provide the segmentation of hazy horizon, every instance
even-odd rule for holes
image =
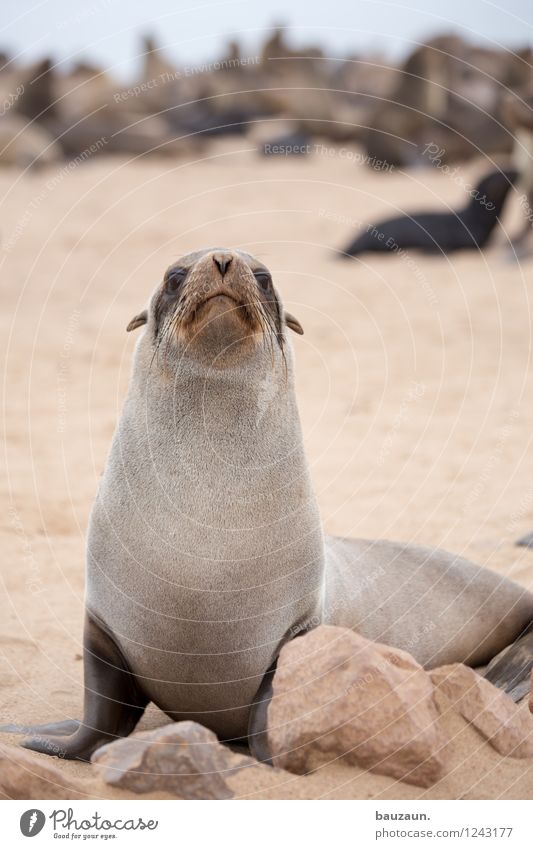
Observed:
[[[39,0],[21,11],[20,0],[3,0],[4,23],[0,33],[0,47],[23,62],[48,55],[61,65],[81,59],[95,62],[123,79],[134,77],[139,67],[140,37],[146,33],[153,34],[167,57],[178,64],[217,59],[230,39],[236,39],[250,56],[257,52],[266,32],[276,23],[286,24],[288,41],[298,50],[309,44],[318,45],[332,58],[340,58],[351,53],[376,53],[399,60],[418,44],[438,34],[454,32],[476,43],[515,48],[533,45],[533,13],[530,0],[510,0],[504,8],[486,0],[449,0],[443,13],[436,12],[443,7],[434,0],[413,0],[407,5],[396,0],[337,0],[324,6],[311,6],[303,0],[294,0],[288,5],[275,0],[267,4],[252,0],[225,0],[188,6],[185,2],[177,5],[170,0],[153,0],[148,4],[135,0],[128,5],[116,0],[100,0],[84,5],[62,0]]]

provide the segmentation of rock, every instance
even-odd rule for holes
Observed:
[[[61,148],[52,135],[44,128],[35,123],[31,123],[15,113],[11,113],[0,118],[0,165],[13,165],[23,168],[39,165],[49,165],[59,161],[61,157]]]
[[[79,799],[87,798],[80,785],[64,775],[56,766],[44,761],[40,757],[15,746],[0,744],[0,795],[12,799]]]
[[[408,653],[373,642],[348,629],[322,625],[305,636],[291,641],[282,649],[273,683],[273,698],[268,710],[268,740],[275,765],[301,775],[337,759],[427,788],[443,775],[445,765],[442,751],[446,741],[433,698],[433,687],[428,674]]]
[[[436,702],[442,712],[452,709],[459,713],[479,731],[500,754],[518,758],[533,757],[533,718],[513,702],[507,694],[479,675],[472,669],[461,664],[452,664],[432,670],[430,674],[436,689]]]
[[[138,793],[147,793],[161,791],[186,799],[228,799],[233,797],[233,793],[226,780],[239,769],[253,767],[269,770],[251,758],[236,754],[220,743],[214,733],[196,722],[184,721],[169,724],[152,731],[137,733],[102,747],[95,752],[92,758],[93,763],[103,768],[103,779],[108,784]]]

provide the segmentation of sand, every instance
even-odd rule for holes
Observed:
[[[458,183],[438,170],[378,173],[349,160],[341,150],[296,161],[260,160],[246,139],[214,144],[200,162],[98,158],[73,169],[56,167],[29,174],[8,170],[0,172],[3,306],[0,315],[4,361],[6,472],[1,493],[2,592],[0,614],[0,721],[43,722],[80,714],[82,699],[81,635],[83,608],[84,539],[88,516],[127,384],[135,334],[125,334],[125,325],[143,306],[165,267],[185,251],[214,244],[242,247],[262,258],[271,269],[287,306],[305,326],[305,337],[295,337],[299,399],[306,444],[327,532],[438,545],[463,554],[533,589],[533,552],[512,543],[533,528],[533,387],[530,285],[533,261],[508,262],[503,229],[486,252],[452,257],[386,256],[341,263],[332,254],[360,227],[394,212],[461,202],[465,196]],[[449,717],[451,772],[429,791],[332,762],[312,776],[262,780],[247,776],[236,780],[236,795],[277,798],[532,798],[533,762],[501,758],[459,717]],[[82,777],[90,797],[116,796],[81,764],[59,762],[64,778]],[[515,196],[505,217],[506,230],[516,230],[519,200]],[[142,721],[143,729],[162,723],[162,715],[152,708]],[[467,181],[488,169],[479,162],[461,171]]]

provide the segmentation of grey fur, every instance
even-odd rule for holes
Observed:
[[[284,326],[279,337],[264,328],[243,341],[233,326],[237,319],[221,312],[184,340],[171,312],[157,320],[162,289],[158,288],[148,309],[148,321],[136,348],[132,378],[90,521],[87,564],[87,609],[110,630],[146,695],[174,719],[195,719],[227,738],[246,735],[250,705],[283,642],[322,621],[358,629],[363,635],[407,649],[426,666],[459,661],[482,664],[505,646],[533,619],[533,596],[510,581],[445,552],[382,542],[324,538],[304,450],[295,394],[292,355]],[[233,252],[231,271],[223,280],[249,292],[250,301],[257,301],[253,271],[260,264],[245,254]],[[182,259],[190,269],[186,291],[215,286],[212,250]]]

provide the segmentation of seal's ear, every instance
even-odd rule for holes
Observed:
[[[148,313],[146,309],[131,319],[125,331],[130,332],[147,323],[148,319]]]
[[[304,335],[304,331],[301,325],[297,319],[289,313],[285,312],[285,321],[286,325],[296,333],[300,335]]]

